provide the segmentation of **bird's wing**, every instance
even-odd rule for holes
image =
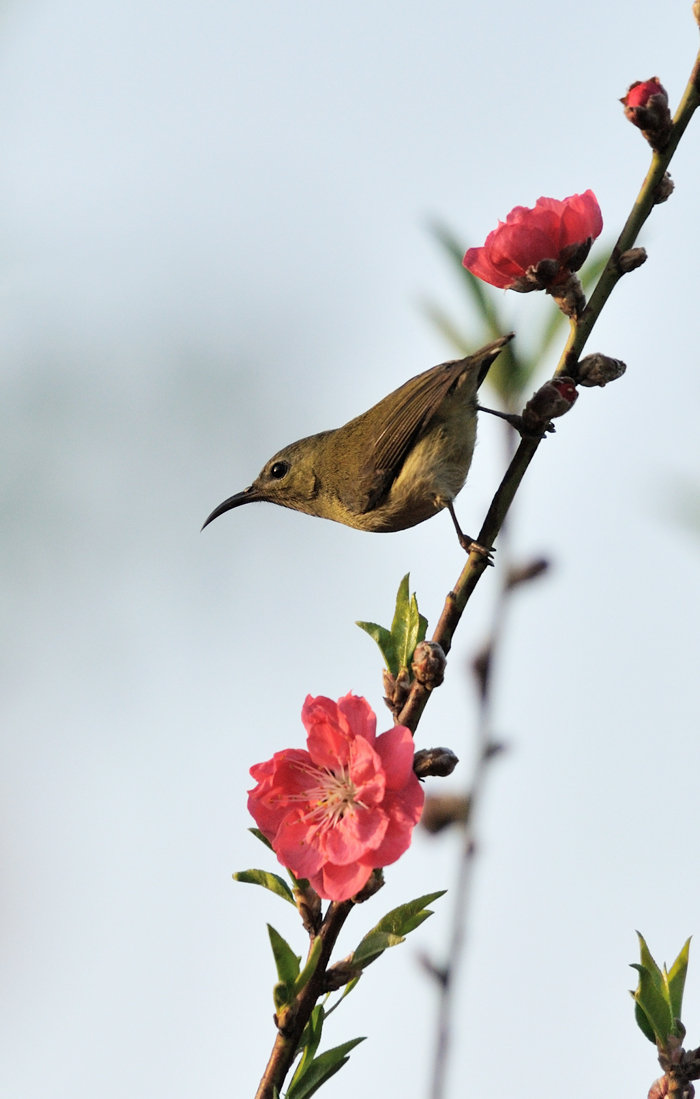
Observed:
[[[450,389],[465,372],[465,360],[459,360],[436,366],[413,378],[372,408],[372,421],[384,425],[374,439],[367,440],[368,453],[355,484],[346,487],[353,497],[347,503],[360,513],[364,513],[378,506],[390,488],[416,439],[426,428],[442,404]],[[384,404],[386,416],[381,415]]]

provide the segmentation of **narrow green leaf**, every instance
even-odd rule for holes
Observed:
[[[356,625],[367,633],[377,644],[388,669],[393,675],[397,675],[399,670],[399,662],[395,647],[394,638],[390,631],[383,627],[375,623],[361,621],[357,621]]]
[[[303,989],[315,972],[321,952],[323,944],[321,937],[317,936],[314,941],[305,965],[294,983],[293,993],[296,995]]]
[[[332,1014],[340,1005],[343,1000],[357,985],[361,979],[362,973],[360,972],[344,986],[340,995],[336,1000],[331,1007],[326,1010],[326,1018]]]
[[[639,976],[637,989],[633,992],[636,1003],[646,1018],[654,1035],[653,1040],[659,1045],[664,1046],[673,1031],[673,1019],[665,988],[660,988],[650,970],[637,962],[632,965],[638,972]]]
[[[643,936],[637,930],[637,934],[640,948],[640,961],[641,965],[648,973],[655,986],[661,991],[665,990],[666,985],[662,971],[654,959]]]
[[[289,1090],[290,1094],[297,1081],[301,1080],[313,1059],[320,1043],[326,1014],[322,1004],[317,1004],[313,1009],[303,1032],[299,1043],[302,1053],[300,1061],[290,1082]]]
[[[443,890],[434,893],[423,895],[388,912],[361,940],[351,958],[352,963],[365,967],[378,958],[385,949],[403,942],[406,936],[433,913],[425,907],[443,895],[447,891]]]
[[[424,639],[427,628],[427,620],[420,614],[415,593],[410,596],[409,587],[410,574],[406,573],[402,580],[397,593],[394,617],[392,623],[391,631],[398,660],[398,668],[409,668],[415,648],[419,641]]]
[[[690,937],[688,938],[667,975],[667,981],[671,1011],[673,1019],[681,1019],[682,1003],[689,958]]]
[[[287,942],[276,930],[272,925],[267,924],[268,932],[278,976],[280,982],[292,988],[299,974],[301,958],[295,954]]]
[[[399,669],[407,666],[405,654],[406,650],[406,638],[409,628],[410,603],[409,586],[409,576],[407,572],[400,582],[396,598],[394,615],[392,621],[391,632],[398,659]]]
[[[407,667],[412,659],[416,646],[425,639],[428,623],[427,619],[419,612],[417,600],[415,593],[411,596],[409,615],[409,628],[407,636],[407,644],[405,658]]]
[[[642,1032],[652,1044],[656,1045],[656,1040],[654,1032],[645,1014],[642,1010],[639,1004],[635,1001],[634,1009],[635,1013],[635,1021]],[[635,1000],[635,992],[630,989],[630,994]]]
[[[308,1099],[331,1077],[347,1062],[349,1052],[365,1039],[360,1037],[326,1051],[311,1062],[304,1074],[298,1081],[294,1087],[288,1090],[286,1099]]]
[[[436,892],[424,895],[402,905],[385,914],[377,924],[374,930],[381,931],[386,931],[398,934],[404,934],[412,930],[411,919],[424,911],[427,905],[431,904],[445,894],[447,890],[441,890]],[[428,910],[427,915],[433,914]]]
[[[295,903],[292,892],[288,885],[279,875],[258,869],[248,869],[250,870],[240,871],[233,874],[233,879],[239,882],[260,885],[293,904]]]
[[[269,850],[273,851],[272,844],[258,828],[249,828],[248,831],[265,845]]]
[[[405,941],[405,937],[388,932],[372,931],[363,938],[352,956],[352,964],[365,968],[374,961],[387,949]]]
[[[401,580],[397,593],[391,631],[373,622],[359,621],[355,623],[362,629],[378,644],[388,670],[396,677],[402,668],[409,668],[416,645],[425,637],[428,624],[426,618],[420,614],[415,594],[411,595],[409,589],[409,573]]]

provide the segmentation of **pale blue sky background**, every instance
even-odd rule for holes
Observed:
[[[350,418],[410,376],[453,352],[420,312],[427,296],[459,312],[460,287],[427,229],[436,216],[474,245],[515,205],[594,188],[612,241],[648,167],[648,150],[616,102],[631,81],[659,74],[675,106],[698,46],[689,3],[593,2],[578,10],[555,3],[282,3],[30,2],[4,5],[0,55],[0,291],[3,545],[0,1093],[4,1099],[252,1096],[273,1039],[268,919],[302,951],[305,939],[292,910],[264,892],[231,883],[231,871],[266,861],[247,831],[248,766],[302,740],[299,716],[305,693],[362,693],[382,712],[379,660],[354,619],[389,620],[397,582],[406,571],[432,624],[462,562],[447,516],[400,535],[371,536],[263,505],[226,516],[200,536],[199,525],[217,502],[248,483],[280,444]],[[481,845],[450,1095],[540,1097],[544,1086],[578,1097],[644,1094],[656,1073],[653,1049],[635,1029],[629,997],[638,926],[662,960],[700,930],[697,671],[700,541],[670,516],[679,477],[698,479],[697,216],[700,140],[696,121],[672,165],[677,191],[643,231],[651,261],[618,288],[590,345],[627,361],[627,377],[604,391],[589,391],[540,451],[517,503],[514,532],[518,552],[551,555],[556,569],[514,603],[499,675],[497,730],[513,747],[493,771],[480,825]],[[425,1097],[436,1005],[415,951],[439,952],[448,930],[449,898],[411,942],[374,966],[329,1027],[328,1043],[369,1035],[326,1094]],[[492,573],[481,586],[419,733],[420,744],[449,743],[468,763],[475,704],[462,669],[485,631],[495,588]],[[419,838],[379,896],[350,922],[345,951],[393,904],[452,884],[455,845]],[[477,527],[502,471],[499,425],[484,421],[474,468],[458,509],[467,530]],[[539,297],[504,297],[523,346],[550,305]],[[693,957],[687,996],[689,1041],[700,1043],[700,966]]]

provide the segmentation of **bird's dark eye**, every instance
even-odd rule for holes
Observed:
[[[285,461],[276,461],[270,469],[270,476],[274,479],[282,479],[287,473],[290,467],[289,462]]]

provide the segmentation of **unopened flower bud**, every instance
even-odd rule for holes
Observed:
[[[587,356],[578,363],[576,378],[578,384],[588,387],[604,387],[608,382],[616,380],[626,372],[626,365],[623,361],[612,358],[599,353],[595,353]]]
[[[323,988],[324,992],[332,992],[344,986],[361,975],[362,967],[351,964],[350,957],[343,959],[329,967],[324,976],[323,983]]]
[[[555,284],[548,288],[546,292],[551,295],[559,308],[567,316],[573,318],[579,317],[586,305],[586,301],[581,284],[577,276],[572,273],[563,283]]]
[[[575,381],[571,377],[561,376],[546,382],[533,396],[527,403],[522,414],[523,426],[528,433],[541,434],[548,430],[549,420],[563,415],[570,410],[578,396]]]
[[[422,641],[415,647],[411,667],[414,678],[429,691],[443,683],[446,663],[446,658],[442,648],[437,642]]]
[[[672,122],[666,91],[657,76],[645,81],[638,81],[632,84],[621,101],[625,109],[625,117],[641,130],[645,138],[655,150],[662,150],[667,143],[671,132]]]
[[[441,747],[418,750],[414,756],[413,769],[419,780],[430,776],[445,777],[453,772],[459,761],[458,757],[449,748]]]
[[[386,669],[383,670],[383,685],[385,693],[384,701],[395,717],[399,714],[405,704],[410,690],[411,682],[408,669],[402,668],[397,677]]]
[[[442,795],[426,797],[420,825],[431,834],[436,834],[452,824],[463,824],[467,822],[469,815],[471,802],[468,795]]]
[[[669,173],[666,172],[657,186],[654,193],[654,200],[655,204],[660,204],[666,201],[674,191],[675,186]]]
[[[665,1075],[656,1080],[649,1089],[647,1099],[664,1099],[669,1093],[670,1082],[668,1077]]]
[[[621,274],[626,274],[639,267],[645,263],[647,259],[647,253],[645,249],[641,247],[637,247],[628,249],[620,255],[617,262],[619,270]]]

